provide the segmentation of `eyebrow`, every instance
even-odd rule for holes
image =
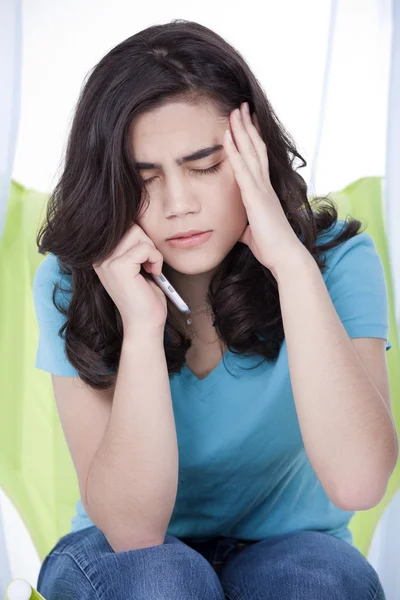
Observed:
[[[180,166],[185,163],[205,158],[218,151],[224,148],[223,144],[218,144],[213,146],[201,148],[185,156],[176,159],[176,163]],[[139,170],[152,169],[161,169],[162,167],[159,163],[139,162],[135,162],[135,168]]]

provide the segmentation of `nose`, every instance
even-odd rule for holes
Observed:
[[[180,177],[176,176],[170,180],[170,182],[166,184],[164,199],[164,211],[166,217],[179,216],[189,213],[197,212],[200,207],[200,203],[194,192],[193,188]]]

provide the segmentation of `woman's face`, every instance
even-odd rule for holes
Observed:
[[[149,196],[149,204],[137,223],[152,240],[164,257],[165,262],[174,270],[183,274],[197,274],[209,272],[215,269],[237,242],[247,225],[247,216],[241,197],[241,193],[222,143],[224,132],[229,126],[228,119],[222,119],[211,104],[191,105],[180,102],[173,102],[138,117],[132,129],[131,140],[135,163],[152,163],[147,165],[137,165],[144,180]],[[175,248],[166,240],[189,228],[202,231],[213,230],[209,239],[200,245],[187,248]],[[217,145],[222,146],[203,158],[179,162],[180,158]],[[210,173],[200,173],[199,170],[213,169]]]

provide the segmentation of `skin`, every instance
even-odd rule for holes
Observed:
[[[207,157],[178,165],[176,159],[201,148],[222,144],[225,130],[229,128],[229,119],[221,117],[211,103],[192,105],[181,102],[172,102],[162,107],[141,115],[134,124],[131,134],[134,162],[158,163],[162,168],[139,169],[144,180],[154,179],[145,184],[149,194],[149,206],[137,222],[164,256],[163,271],[174,287],[193,311],[205,305],[205,296],[209,282],[216,268],[239,240],[248,222],[246,210],[243,204],[240,190],[224,147]],[[165,240],[178,232],[191,229],[212,230],[211,238],[202,245],[184,249],[174,248]],[[212,174],[197,173],[193,170],[207,169],[220,163],[220,169]],[[208,320],[200,315],[192,320]]]

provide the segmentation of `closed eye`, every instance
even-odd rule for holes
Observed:
[[[207,169],[199,170],[197,170],[193,169],[189,171],[192,172],[197,173],[202,175],[215,173],[219,170],[222,163],[222,162]],[[147,184],[157,178],[155,177],[157,176],[144,180],[145,185],[147,182]]]

